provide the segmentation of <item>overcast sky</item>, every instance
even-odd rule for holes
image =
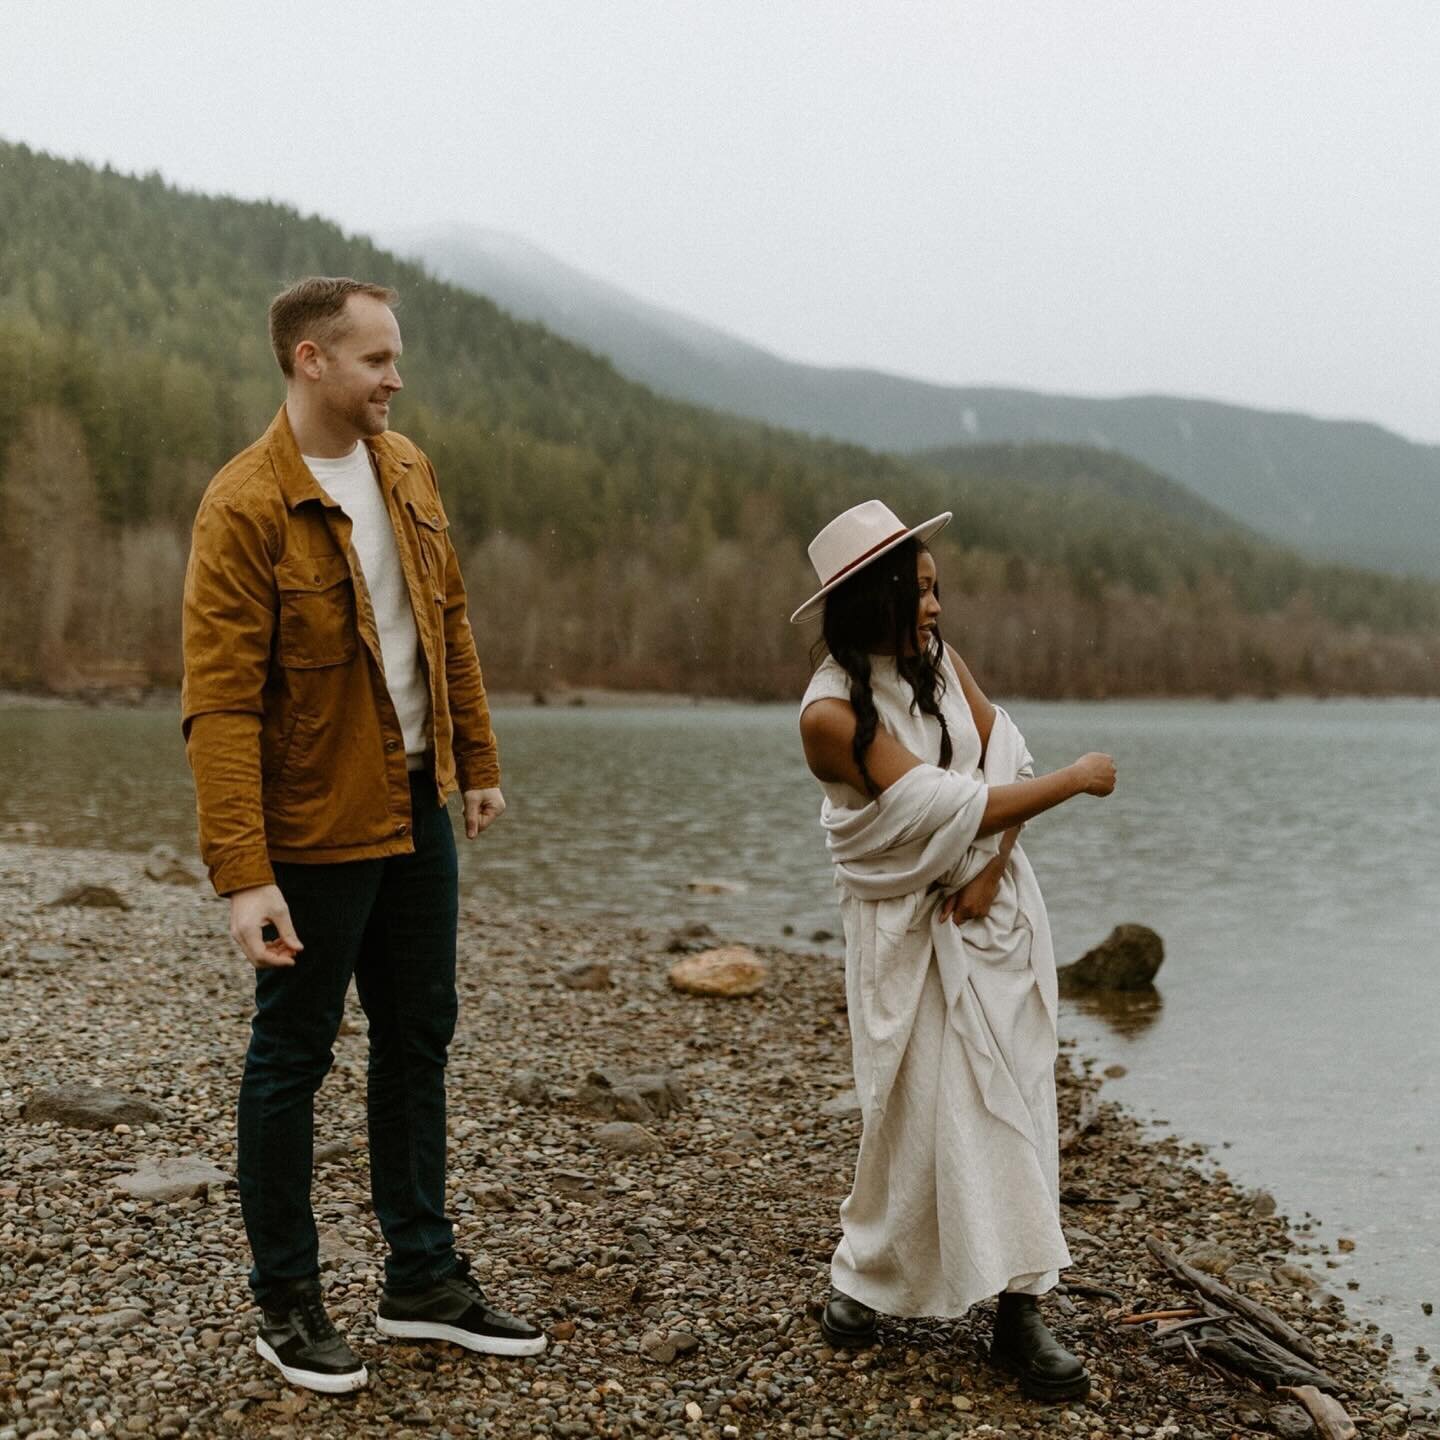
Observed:
[[[1415,438],[1440,442],[1440,5],[1428,0],[1167,3],[782,0],[539,0],[202,4],[189,0],[0,0],[0,137],[240,196],[279,198],[364,231],[458,220],[515,232],[590,272],[797,359],[873,366],[932,379],[1101,394],[1160,390],[1381,422]]]

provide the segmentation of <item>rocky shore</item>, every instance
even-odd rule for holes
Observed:
[[[678,950],[724,941],[608,928],[467,903],[461,929],[462,1013],[451,1070],[452,1198],[460,1240],[494,1299],[543,1323],[553,1343],[536,1362],[505,1361],[383,1342],[372,1327],[382,1248],[368,1205],[364,1115],[365,1021],[354,1000],[318,1110],[316,1195],[331,1310],[370,1365],[371,1386],[353,1398],[290,1391],[254,1354],[245,1241],[233,1183],[232,1111],[249,1020],[251,975],[226,938],[226,909],[180,865],[145,865],[145,857],[0,844],[0,1440],[93,1436],[824,1436],[953,1435],[1194,1437],[1318,1434],[1292,1397],[1263,1392],[1198,1357],[1156,1344],[1157,1323],[1125,1323],[1126,1316],[1187,1307],[1196,1300],[1152,1258],[1149,1236],[1285,1319],[1315,1348],[1361,1435],[1440,1437],[1440,1418],[1395,1394],[1384,1349],[1298,1259],[1300,1244],[1267,1196],[1244,1193],[1197,1147],[1156,1137],[1100,1095],[1103,1081],[1071,1054],[1061,1068],[1064,1217],[1077,1264],[1047,1308],[1060,1337],[1086,1360],[1097,1382],[1088,1404],[1044,1409],[986,1363],[987,1306],[956,1322],[883,1322],[881,1346],[858,1354],[831,1352],[815,1325],[860,1123],[852,1100],[841,976],[836,958],[763,950],[764,987],[742,999],[680,993],[666,979]],[[120,1108],[84,1117],[98,1097],[73,1085],[118,1091]]]

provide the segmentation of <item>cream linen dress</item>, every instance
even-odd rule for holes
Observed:
[[[983,767],[980,738],[949,655],[941,663],[947,690],[939,702],[950,732],[954,778],[937,770],[941,733],[937,720],[911,711],[911,691],[890,657],[872,656],[872,689],[880,721],[909,751],[928,763],[874,801],[844,784],[824,784],[823,821],[836,871],[846,942],[846,988],[856,1084],[865,1120],[853,1187],[840,1212],[843,1235],[831,1263],[836,1289],[883,1313],[898,1316],[955,1316],[1004,1289],[1043,1294],[1070,1260],[1058,1213],[1058,1141],[1054,1081],[1056,993],[1053,950],[1043,899],[1021,847],[1015,846],[990,916],[958,926],[937,917],[941,899],[996,855],[1000,838],[973,839],[989,783],[1006,783],[1033,773],[1022,736],[1000,709]],[[948,845],[945,879],[904,895],[856,879],[865,865],[884,882],[890,835],[907,835],[908,847],[894,844],[894,868],[902,886],[934,806],[901,813],[922,788],[933,797],[937,786],[967,797],[954,823],[930,836],[930,854]],[[811,679],[801,709],[822,698],[849,699],[849,678],[828,656]]]

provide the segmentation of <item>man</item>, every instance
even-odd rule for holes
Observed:
[[[444,1205],[446,1135],[444,1069],[456,1018],[457,865],[446,795],[462,790],[466,838],[474,839],[505,812],[497,753],[459,569],[431,464],[411,442],[387,430],[401,347],[392,290],[347,279],[306,278],[272,301],[269,330],[287,396],[266,434],[216,474],[198,511],[185,588],[183,726],[196,785],[202,853],[218,893],[230,899],[230,933],[256,968],[256,1009],[238,1105],[238,1182],[254,1262],[250,1283],[262,1311],[256,1350],[292,1384],[337,1394],[365,1385],[367,1371],[328,1319],[318,1284],[318,1240],[311,1204],[313,1098],[328,1068],[352,974],[369,1021],[368,1130],[373,1204],[389,1249],[377,1324],[385,1335],[443,1339],[483,1353],[534,1355],[546,1345],[538,1329],[491,1308],[457,1253]]]

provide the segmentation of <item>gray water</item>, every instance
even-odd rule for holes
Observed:
[[[1223,1147],[1223,1164],[1239,1182],[1270,1189],[1289,1216],[1318,1215],[1321,1238],[1353,1237],[1357,1247],[1320,1275],[1394,1336],[1397,1360],[1417,1387],[1427,1369],[1412,1359],[1419,1344],[1440,1355],[1440,1316],[1424,1317],[1420,1302],[1440,1300],[1440,705],[1432,701],[1014,704],[1040,768],[1054,768],[1088,748],[1109,749],[1119,761],[1120,787],[1110,800],[1078,799],[1027,827],[1024,842],[1045,887],[1060,960],[1075,958],[1122,920],[1152,925],[1167,943],[1158,1004],[1121,1018],[1068,1006],[1063,1025],[1085,1053],[1128,1070],[1106,1092],[1186,1136]],[[703,919],[725,938],[808,944],[813,931],[839,929],[817,821],[818,792],[802,766],[791,707],[704,706],[669,709],[503,710],[497,716],[510,814],[462,854],[467,891],[659,927]],[[50,843],[142,850],[161,840],[193,848],[192,794],[173,716],[155,711],[0,711],[0,755],[6,764],[0,827],[34,821]],[[743,894],[701,897],[686,889],[692,877],[741,881]]]

